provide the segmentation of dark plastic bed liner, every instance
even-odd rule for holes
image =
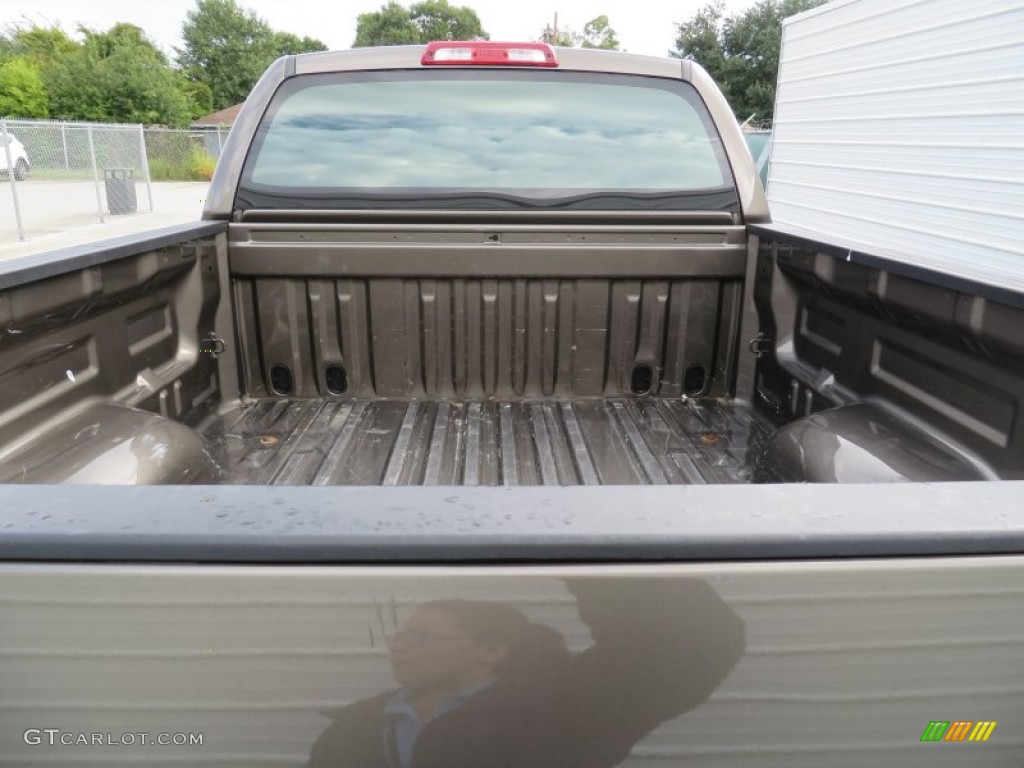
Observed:
[[[203,431],[213,454],[224,469],[226,484],[320,485],[508,485],[705,484],[750,482],[759,451],[773,428],[743,404],[704,400],[630,398],[565,401],[534,401],[252,400],[206,424]]]

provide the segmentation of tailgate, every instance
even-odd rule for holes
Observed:
[[[1024,640],[1022,526],[1010,511],[1021,496],[1020,483],[961,483],[935,486],[442,489],[288,489],[255,495],[245,488],[72,489],[75,500],[39,502],[41,488],[11,488],[7,498],[25,514],[9,514],[0,551],[0,677],[4,710],[0,749],[3,765],[401,765],[399,753],[385,750],[401,690],[417,688],[416,675],[461,660],[499,657],[481,686],[422,730],[412,765],[765,766],[1012,766],[1024,748]],[[448,642],[472,640],[454,660]]]

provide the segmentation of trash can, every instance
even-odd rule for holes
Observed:
[[[113,215],[133,213],[137,211],[137,199],[132,169],[128,168],[104,168],[106,196],[109,212]]]

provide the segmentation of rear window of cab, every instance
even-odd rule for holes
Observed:
[[[739,210],[738,200],[721,141],[702,101],[688,83],[660,78],[556,71],[445,69],[305,75],[288,80],[280,87],[263,119],[243,171],[237,207],[360,207],[385,201],[427,207],[466,207],[467,202],[492,207],[669,208]]]

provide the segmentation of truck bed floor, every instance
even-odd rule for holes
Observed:
[[[234,484],[335,485],[501,485],[700,484],[749,482],[760,447],[771,433],[771,426],[743,405],[710,400],[630,398],[565,401],[402,401],[252,400],[206,423],[202,430],[213,455],[224,470],[223,482]]]

